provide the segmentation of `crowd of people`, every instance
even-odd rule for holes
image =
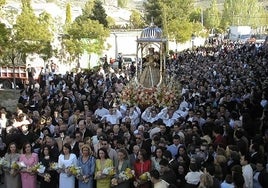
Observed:
[[[268,68],[267,64],[268,56],[264,50],[264,46],[258,46],[254,44],[243,44],[224,41],[218,44],[186,50],[173,55],[168,60],[165,74],[173,77],[180,85],[180,97],[169,106],[161,107],[156,104],[151,104],[145,108],[136,105],[130,106],[120,101],[120,95],[122,91],[132,78],[134,69],[115,70],[107,66],[85,72],[60,74],[48,70],[42,71],[38,81],[27,84],[21,92],[16,111],[12,112],[3,107],[0,108],[1,141],[0,146],[2,177],[6,188],[36,188],[38,184],[42,188],[108,188],[112,187],[119,188],[135,187],[144,188],[154,187],[159,188],[176,187],[185,188],[195,187],[204,188],[263,188],[268,187],[268,172],[266,168],[268,153]],[[38,163],[46,167],[42,173],[33,169]],[[78,169],[79,173],[74,173],[73,169]]]

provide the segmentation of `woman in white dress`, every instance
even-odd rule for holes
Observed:
[[[59,184],[59,188],[74,188],[75,186],[75,176],[71,175],[68,169],[68,167],[72,166],[73,165],[77,166],[77,159],[75,154],[71,153],[71,148],[70,144],[66,143],[65,143],[63,147],[63,151],[60,155],[58,159],[58,164],[60,168],[59,173],[60,173]]]

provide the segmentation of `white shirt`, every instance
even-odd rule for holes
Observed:
[[[135,110],[130,114],[125,116],[122,120],[122,122],[125,122],[128,117],[131,121],[131,125],[133,125],[137,126],[139,123],[139,115],[137,111]]]
[[[253,171],[251,166],[249,165],[251,164],[247,164],[247,165],[242,166],[243,178],[244,176],[245,184],[245,188],[253,188]]]
[[[221,188],[235,188],[235,187],[232,182],[231,184],[226,182],[227,181],[225,181],[221,183]]]
[[[200,172],[194,172],[190,171],[190,173],[189,171],[185,177],[185,179],[187,183],[197,185],[200,181],[200,176],[204,173]]]
[[[101,117],[101,119],[104,115],[108,115],[109,114],[109,110],[105,108],[99,108],[95,110],[94,115],[97,116]]]
[[[154,188],[168,188],[169,184],[165,181],[164,180],[160,180],[160,181],[154,184]]]
[[[112,124],[112,125],[119,124],[119,119],[117,115],[113,115],[109,114],[108,115],[104,115],[101,120],[101,121],[105,119],[106,119],[106,122],[108,122]]]
[[[177,113],[179,117],[184,117],[184,118],[188,115],[188,111],[186,110],[184,111],[179,109],[175,111],[176,115]]]
[[[55,126],[51,124],[51,125],[48,126],[49,129],[51,134],[55,134],[54,133]]]
[[[149,108],[145,108],[147,109],[142,113],[141,118],[145,121],[149,123],[152,123],[158,120],[159,118],[157,114],[154,116],[152,116],[152,113],[150,111],[150,107],[147,107]]]
[[[118,110],[117,109],[115,114],[111,114],[109,113],[108,115],[104,115],[101,119],[101,121],[105,119],[107,119],[105,120],[113,125],[116,124],[119,124],[119,121],[122,117],[122,115],[120,111]]]
[[[169,127],[170,127],[176,123],[180,116],[178,116],[180,115],[174,112],[172,115],[172,116],[171,118],[168,114],[168,112],[167,108],[164,108],[158,115],[160,119],[162,119],[164,124]]]

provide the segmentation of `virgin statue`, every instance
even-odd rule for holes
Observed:
[[[154,87],[158,85],[160,81],[160,69],[159,58],[159,54],[154,52],[154,48],[149,48],[149,53],[146,57],[146,59],[144,63],[145,67],[144,70],[143,70],[139,80],[140,84],[147,88],[149,88]]]

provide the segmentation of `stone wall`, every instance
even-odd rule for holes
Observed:
[[[5,107],[12,112],[15,112],[18,100],[20,95],[19,94],[19,90],[4,90],[0,89],[0,108],[1,106]]]

